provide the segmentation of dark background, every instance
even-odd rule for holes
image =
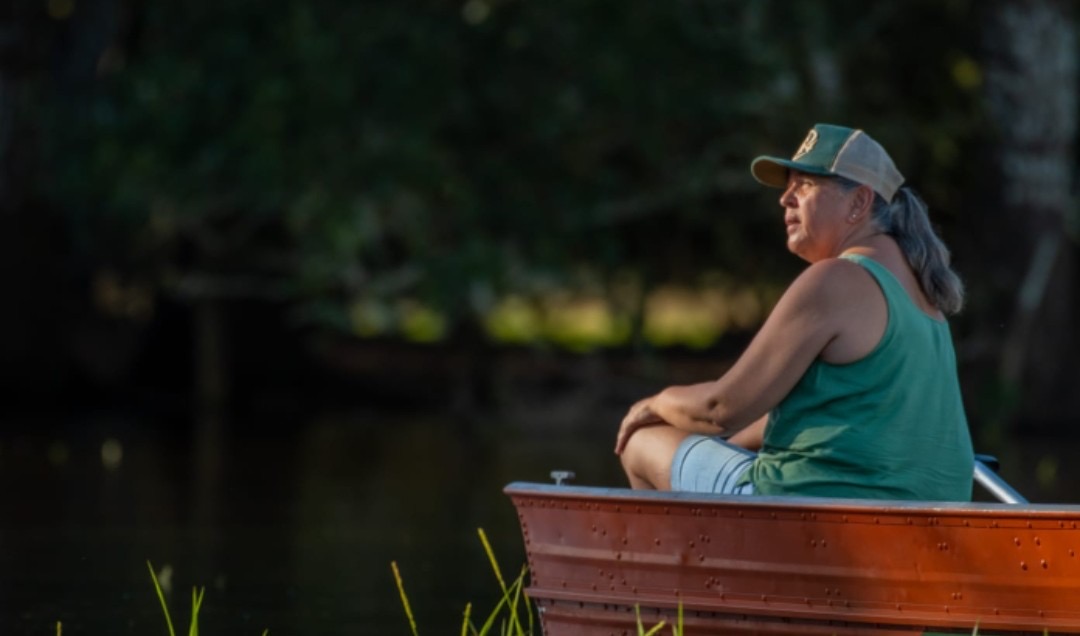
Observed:
[[[538,2],[522,0],[144,3],[127,0],[11,0],[0,7],[0,409],[0,476],[12,505],[3,530],[9,587],[28,590],[1,608],[4,620],[38,634],[56,619],[120,628],[155,608],[143,560],[170,560],[183,584],[218,582],[218,625],[306,629],[377,624],[399,611],[386,564],[394,557],[430,574],[456,553],[465,561],[443,578],[472,580],[485,566],[472,532],[484,525],[513,560],[520,558],[514,519],[498,492],[511,479],[546,479],[549,468],[575,468],[583,482],[620,484],[609,444],[618,417],[632,401],[663,385],[718,376],[739,352],[801,263],[784,250],[777,195],[752,181],[747,164],[758,154],[789,154],[815,121],[862,127],[889,149],[910,184],[922,194],[968,288],[968,306],[952,322],[971,427],[980,450],[1001,456],[1005,472],[1038,501],[1075,501],[1071,458],[1080,419],[1077,258],[1077,22],[1072,2],[1060,1],[640,1]],[[382,595],[368,613],[349,614],[359,581],[339,573],[344,553]],[[460,594],[483,594],[488,583],[431,585],[417,594],[457,607]],[[278,562],[259,560],[340,525],[323,548]],[[416,507],[440,492],[438,515]],[[105,585],[86,585],[87,572],[103,573]],[[106,562],[77,568],[88,553]]]

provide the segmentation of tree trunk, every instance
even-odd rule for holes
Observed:
[[[988,218],[973,220],[985,235],[986,262],[993,264],[984,272],[992,292],[990,302],[981,308],[984,332],[1000,333],[998,371],[1003,390],[1019,395],[1014,422],[1053,424],[1075,418],[1079,409],[1073,384],[1077,369],[1077,339],[1073,336],[1076,314],[1075,272],[1078,247],[1068,233],[1069,215],[1074,213],[1075,144],[1077,132],[1077,40],[1068,0],[1002,0],[987,4],[986,54],[985,63],[988,110],[998,145],[992,173],[986,182],[994,199],[985,211]]]

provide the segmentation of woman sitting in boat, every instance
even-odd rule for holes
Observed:
[[[719,380],[668,388],[633,405],[620,425],[615,446],[632,487],[721,493],[953,501],[971,500],[974,457],[958,382],[954,349],[945,315],[959,312],[963,301],[962,283],[950,267],[949,251],[932,230],[924,202],[908,187],[884,148],[859,129],[816,124],[792,158],[758,157],[751,165],[752,176],[765,185],[780,188],[788,250],[811,263],[787,289],[742,356]]]

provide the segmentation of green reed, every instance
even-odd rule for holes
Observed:
[[[666,626],[666,621],[662,621],[647,631],[643,625],[640,613],[640,606],[635,604],[634,609],[635,611],[637,632],[638,636],[653,636],[660,633],[661,629]],[[677,621],[676,625],[672,627],[672,636],[683,636],[683,608],[680,601],[677,610]]]
[[[501,598],[479,628],[472,620],[472,603],[466,603],[460,636],[486,636],[493,633],[502,636],[533,636],[538,634],[534,621],[535,613],[530,600],[524,593],[524,582],[527,575],[527,567],[523,566],[517,578],[507,584],[484,529],[478,529],[479,537],[502,594]],[[412,635],[420,636],[397,563],[392,560],[391,568]],[[635,606],[638,636],[655,636],[667,625],[663,621],[646,631],[641,621],[639,606]],[[672,627],[672,636],[683,636],[683,611],[680,603],[678,610],[677,624]]]
[[[189,623],[188,636],[198,636],[198,617],[205,593],[205,587],[199,588],[192,587],[192,595],[191,614]],[[165,619],[170,636],[176,636],[175,631],[164,593],[151,562],[147,559],[147,564]],[[57,636],[60,636],[60,624],[57,623]],[[268,636],[269,630],[265,629],[261,636]]]
[[[478,528],[479,537],[502,593],[500,600],[479,627],[473,622],[472,603],[466,603],[460,632],[461,636],[485,636],[496,633],[502,636],[531,636],[534,632],[534,612],[530,601],[523,591],[527,568],[523,567],[518,577],[508,585],[484,531]],[[391,567],[404,610],[413,636],[420,636],[397,563],[392,560]],[[522,615],[526,616],[524,625]],[[497,626],[500,631],[494,632]]]

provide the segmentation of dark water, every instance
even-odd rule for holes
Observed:
[[[495,606],[497,585],[477,535],[477,527],[486,530],[505,574],[512,579],[525,561],[515,515],[501,488],[513,480],[547,481],[552,467],[576,470],[579,484],[621,485],[611,448],[614,414],[527,412],[449,420],[441,413],[389,414],[372,410],[311,408],[303,414],[240,422],[210,415],[191,423],[108,411],[57,418],[12,417],[0,438],[0,634],[55,634],[58,620],[65,634],[167,634],[145,561],[165,572],[176,631],[186,633],[192,585],[207,587],[199,621],[201,634],[386,634],[409,634],[390,569],[392,559],[398,563],[422,634],[458,633],[465,603],[474,602],[474,616]],[[1080,502],[1080,445],[1055,440],[1030,440],[1005,446],[1003,474],[1035,502]]]
[[[389,565],[398,562],[422,634],[458,633],[465,604],[472,601],[474,615],[491,611],[499,589],[476,531],[483,527],[506,576],[512,579],[525,562],[516,517],[501,488],[513,480],[547,480],[551,468],[574,468],[583,480],[613,484],[617,474],[608,428],[542,426],[542,422],[515,424],[495,416],[453,421],[438,413],[396,415],[362,410],[330,411],[274,421],[237,423],[214,417],[199,418],[194,425],[109,412],[41,421],[23,417],[0,437],[0,480],[5,504],[0,515],[0,634],[54,634],[59,620],[65,634],[168,633],[145,562],[149,559],[171,584],[170,602],[177,631],[186,633],[192,586],[207,587],[199,621],[201,634],[345,634],[409,633]]]

